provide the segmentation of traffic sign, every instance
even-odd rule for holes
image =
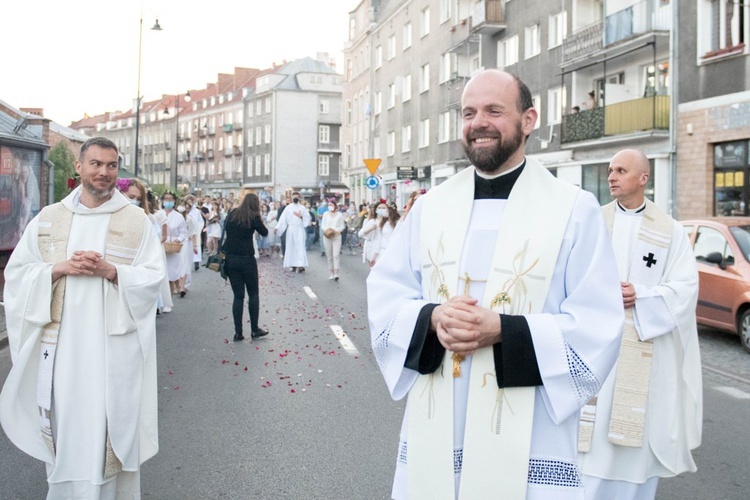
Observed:
[[[377,159],[365,159],[363,160],[367,168],[371,175],[374,175],[378,168],[381,163],[381,159],[379,158],[375,158]]]
[[[373,190],[378,188],[380,184],[380,180],[376,176],[372,175],[368,177],[367,177],[365,181],[365,186],[369,189],[373,189]]]

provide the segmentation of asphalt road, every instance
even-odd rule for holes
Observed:
[[[157,317],[159,376],[160,453],[142,467],[143,498],[166,499],[389,499],[403,405],[390,399],[370,349],[364,281],[368,271],[358,256],[342,255],[341,281],[329,282],[325,260],[316,249],[309,252],[310,265],[304,275],[281,271],[279,257],[261,259],[261,326],[272,332],[267,338],[237,343],[232,341],[231,290],[217,274],[204,269],[194,275],[192,289],[184,299],[177,299],[173,313]],[[750,356],[742,350],[736,337],[708,330],[700,330],[704,370],[704,443],[695,453],[699,472],[661,481],[657,499],[746,499],[750,484],[745,465],[750,439],[744,428],[750,417]],[[0,432],[0,499],[39,499],[46,495],[43,465],[21,453]],[[8,348],[0,350],[0,380],[4,380],[10,367]]]

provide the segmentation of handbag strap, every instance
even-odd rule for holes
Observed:
[[[222,253],[225,236],[226,226],[228,215],[225,218],[224,224],[222,224],[222,232],[219,241],[218,245],[217,254],[218,254]]]

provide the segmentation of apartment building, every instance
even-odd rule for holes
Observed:
[[[679,3],[680,28],[679,35],[679,125],[677,129],[678,175],[680,187],[678,197],[678,215],[683,219],[710,216],[750,216],[750,89],[750,4],[730,1],[691,0]]]
[[[674,141],[670,134],[674,111],[669,77],[672,12],[669,0],[563,0],[559,2],[508,0],[364,0],[350,15],[349,41],[345,53],[344,109],[353,108],[351,123],[346,112],[343,133],[347,178],[354,191],[371,199],[383,197],[401,204],[412,190],[434,186],[467,165],[461,143],[460,97],[467,80],[479,70],[498,67],[516,74],[529,85],[539,117],[536,130],[527,143],[527,151],[558,176],[593,192],[603,204],[610,201],[606,179],[608,161],[618,149],[639,148],[649,156],[655,171],[647,194],[666,209],[673,209]],[[369,192],[361,187],[367,175],[362,158],[382,158],[380,188]],[[365,112],[359,115],[355,100]]]
[[[277,199],[298,190],[306,200],[318,200],[326,196],[347,199],[349,190],[340,180],[341,147],[340,140],[342,79],[325,54],[319,54],[317,59],[307,57],[286,63],[277,70],[257,78],[255,87],[245,93],[245,128],[247,135],[245,142],[246,157],[243,187],[250,192],[257,192],[262,199]]]

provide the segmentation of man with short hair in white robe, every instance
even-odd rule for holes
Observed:
[[[300,204],[299,193],[294,192],[291,204],[287,205],[279,217],[277,226],[275,230],[276,234],[281,235],[286,240],[283,261],[283,267],[288,267],[294,272],[304,273],[308,263],[305,241],[306,239],[306,233],[305,228],[310,225],[311,221],[310,211]]]
[[[165,274],[164,253],[145,213],[115,189],[118,166],[118,147],[106,138],[92,138],[84,143],[75,166],[82,184],[61,202],[44,208],[28,225],[5,270],[6,285],[4,291],[8,337],[13,365],[0,396],[0,423],[11,441],[23,451],[47,464],[48,498],[105,499],[140,498],[140,465],[158,451],[155,325],[155,310],[160,286]]]
[[[419,198],[394,234],[387,249],[367,278],[368,309],[373,349],[393,399],[408,397],[392,493],[393,499],[470,499],[479,498],[580,499],[583,495],[576,448],[578,411],[598,390],[616,360],[623,313],[612,249],[597,200],[589,193],[554,178],[542,165],[524,155],[525,143],[537,119],[528,87],[512,74],[489,69],[471,78],[462,95],[463,147],[472,165]]]
[[[659,477],[671,477],[697,469],[690,452],[701,443],[702,425],[702,379],[695,313],[698,291],[698,274],[693,253],[683,227],[643,196],[650,174],[650,162],[642,152],[630,149],[618,152],[608,165],[610,192],[615,201],[602,208],[610,231],[621,283],[622,298],[626,313],[621,350],[617,365],[605,382],[598,396],[582,411],[580,457],[587,499],[651,499],[655,497]]]

